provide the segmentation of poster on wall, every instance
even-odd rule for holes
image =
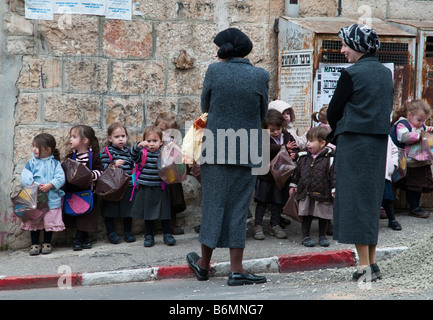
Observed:
[[[325,105],[329,104],[335,91],[342,70],[352,65],[353,64],[347,63],[336,64],[326,63],[319,63],[319,67],[316,73],[314,84],[314,105],[313,112],[318,111]],[[383,65],[389,69],[390,69],[393,78],[394,76],[394,63],[383,63]]]
[[[132,18],[132,0],[107,0],[106,11],[105,17],[108,19],[116,19],[131,20]]]
[[[25,3],[25,18],[30,19],[49,20],[53,20],[53,1],[55,0],[26,0]]]
[[[310,126],[310,118],[313,102],[312,103],[313,63],[312,55],[314,50],[285,50],[281,53],[280,60],[280,72],[279,76],[280,88],[280,99],[290,104],[294,108],[296,121],[296,127],[304,130]]]
[[[99,15],[105,15],[105,8],[106,0],[54,0],[54,14],[78,14]]]
[[[132,0],[25,0],[25,17],[28,19],[53,20],[53,14],[71,14],[94,15],[106,16],[106,18],[113,19],[132,20]]]

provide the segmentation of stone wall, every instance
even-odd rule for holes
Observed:
[[[284,13],[284,0],[255,0],[251,1],[225,0],[210,1],[206,0],[136,0],[132,21],[112,20],[90,15],[55,15],[53,21],[29,20],[24,18],[24,0],[7,0],[3,18],[6,56],[18,58],[18,73],[10,79],[16,90],[2,93],[11,97],[7,105],[3,102],[1,108],[9,111],[9,124],[12,131],[8,165],[10,172],[4,180],[4,200],[18,190],[20,173],[31,154],[31,142],[34,136],[41,132],[51,133],[56,139],[62,157],[69,152],[68,130],[75,124],[83,123],[94,127],[102,147],[106,140],[106,129],[112,122],[123,122],[128,129],[131,143],[140,140],[144,128],[153,123],[158,113],[168,111],[175,113],[181,128],[200,115],[200,96],[203,79],[208,65],[216,60],[216,47],[212,41],[217,32],[231,26],[240,28],[251,37],[255,47],[249,57],[253,64],[267,69],[272,74],[270,98],[274,98],[276,85],[277,35],[273,30],[274,21]],[[195,179],[189,177],[184,186],[188,210],[179,216],[187,228],[200,224],[199,218],[200,188]],[[29,244],[28,233],[22,233],[9,207],[2,204],[0,210],[5,211],[7,223],[3,223],[3,230],[8,229],[9,235],[6,241],[12,247],[22,247]],[[60,241],[70,237],[69,232],[55,236]],[[182,60],[181,53],[186,53],[194,62]],[[100,236],[105,235],[102,223]]]

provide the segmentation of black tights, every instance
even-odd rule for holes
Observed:
[[[110,217],[106,217],[105,220],[106,227],[107,231],[108,236],[109,235],[114,232],[114,218]],[[132,218],[130,217],[125,217],[124,219],[123,217],[124,230],[125,234],[127,232],[131,232],[132,228]]]
[[[391,221],[395,220],[395,214],[394,209],[393,202],[394,201],[390,200],[383,199],[382,203],[382,207],[383,207],[387,215],[387,219],[388,217],[389,221]]]
[[[154,235],[154,221],[152,220],[145,220],[145,231],[146,235]],[[170,234],[170,219],[165,219],[167,220],[159,220],[161,221],[161,225],[163,232],[163,234]]]
[[[271,202],[270,208],[271,216],[270,223],[272,227],[276,227],[275,226],[280,224],[280,216],[282,212],[282,207],[279,205],[272,203]],[[255,214],[255,226],[261,226],[268,204],[263,202],[258,202],[256,207]]]
[[[31,239],[32,245],[36,245],[40,244],[39,237],[40,239],[40,230],[35,230],[37,231],[31,231]],[[53,233],[52,231],[45,231],[44,229],[44,238],[43,243],[51,243],[51,240]]]
[[[406,195],[407,201],[412,211],[413,210],[419,208],[420,201],[421,197],[421,192],[414,191],[410,190],[406,190]]]
[[[302,238],[309,237],[310,235],[310,230],[312,222],[314,218],[313,216],[303,216],[302,219],[302,228],[301,226],[302,232]],[[324,236],[326,236],[329,221],[328,219],[318,218],[319,228],[319,237]]]

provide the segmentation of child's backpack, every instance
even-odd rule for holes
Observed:
[[[398,141],[397,136],[397,125],[400,124],[400,123],[405,125],[409,132],[411,132],[412,128],[408,120],[404,119],[402,119],[397,121],[396,121],[391,128],[390,136],[394,144],[399,148],[405,148],[405,144]],[[425,125],[423,125],[423,129],[425,130],[426,129]]]

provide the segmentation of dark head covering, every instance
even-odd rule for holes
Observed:
[[[379,49],[380,45],[380,41],[378,36],[376,32],[372,29],[367,26],[360,24],[354,24],[343,28],[339,31],[338,35],[348,47],[358,52],[365,53],[375,53]]]
[[[251,52],[253,45],[250,39],[241,31],[235,28],[229,28],[218,33],[213,42],[219,47],[218,53],[218,57],[222,59],[226,59],[234,57],[245,57]]]

